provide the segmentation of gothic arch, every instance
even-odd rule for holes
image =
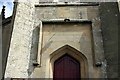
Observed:
[[[80,70],[81,76],[80,74],[81,78],[88,78],[88,65],[87,58],[84,56],[86,55],[84,55],[79,51],[72,47],[68,45],[66,45],[53,52],[50,56],[50,63],[51,69],[50,70],[51,78],[53,76],[54,64],[54,62],[62,56],[66,54],[70,55],[71,56],[77,60],[78,62],[79,60],[79,63],[81,64],[80,67],[81,72]]]

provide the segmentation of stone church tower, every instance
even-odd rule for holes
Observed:
[[[56,0],[58,1],[52,0],[36,0],[33,2],[17,2],[16,5],[13,18],[14,18],[13,25],[13,29],[10,46],[8,56],[6,68],[5,73],[5,78],[52,78],[57,80],[57,78],[107,78],[107,61],[105,57],[105,49],[107,49],[104,45],[104,37],[102,31],[104,27],[103,25],[101,16],[105,16],[101,12],[103,6],[100,6],[103,4],[97,3],[83,3],[79,1],[81,0]],[[117,10],[116,8],[115,14],[117,14]],[[113,4],[116,5],[116,3]],[[114,70],[113,73],[115,72]]]

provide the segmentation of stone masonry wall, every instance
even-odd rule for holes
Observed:
[[[8,58],[7,63],[5,75],[5,78],[9,77],[10,78],[28,78],[28,77],[29,71],[28,73],[29,64],[30,60],[29,62],[30,54],[31,42],[32,38],[31,40],[33,25],[34,25],[33,22],[34,5],[34,3],[28,2],[22,3],[24,2],[18,2],[15,19],[14,23],[13,27],[14,25],[13,32],[11,42]]]
[[[102,27],[102,33],[103,37],[104,49],[105,57],[107,61],[107,77],[110,78],[118,78],[118,66],[119,64],[120,65],[119,63],[118,65],[118,27],[119,27],[118,22],[118,17],[119,19],[118,15],[119,13],[118,9],[119,11],[118,7],[118,3],[114,3],[110,2],[112,3],[101,3],[100,6],[100,10],[101,14],[100,12]]]
[[[2,62],[2,16],[0,14],[0,57],[1,55],[0,60],[0,72],[2,72],[2,64],[1,66]],[[2,73],[0,73],[0,79],[2,79]]]
[[[96,17],[99,17],[98,6],[93,7],[95,6],[56,6],[58,7],[50,6],[46,7],[48,6],[45,7],[44,5],[43,7],[38,5],[38,7],[36,4],[35,13],[35,17],[36,21],[41,20],[45,21],[43,20],[61,19],[68,19],[66,18],[73,19],[80,19],[91,20],[91,22],[93,18],[95,20]]]
[[[120,0],[118,0],[119,11],[120,13]]]
[[[11,23],[12,22],[8,23],[5,25],[3,25],[2,34],[2,67],[3,73],[2,71],[3,75],[4,75],[6,64],[6,62],[8,54],[9,46],[11,37],[11,33],[12,29]]]
[[[80,2],[82,0],[38,0],[41,2]]]
[[[104,59],[103,54],[103,49],[102,40],[100,26],[101,28],[100,21],[99,10],[99,6],[93,6],[91,5],[87,6],[83,5],[85,6],[77,5],[78,6],[74,5],[67,5],[61,4],[63,5],[55,4],[50,3],[52,4],[50,4],[46,4],[44,7],[44,4],[42,4],[36,5],[35,12],[35,18],[36,22],[39,21],[52,21],[54,22],[56,20],[62,20],[66,19],[75,20],[88,20],[92,21],[92,31],[94,35],[93,34],[94,38],[94,42],[93,40],[94,48],[95,52],[93,53],[93,56],[97,57],[95,59],[97,60],[93,60],[96,62],[94,63],[99,62],[103,64],[101,67],[97,67],[93,64],[95,70],[95,74],[97,70],[98,74],[99,75],[90,74],[89,78],[93,78],[93,75],[94,75],[94,79],[95,77],[97,78],[101,78],[99,77],[103,78],[106,77],[105,67],[104,65],[106,64],[103,59]],[[46,78],[46,75],[45,75],[47,70],[42,69],[43,71],[44,72],[39,71],[39,68],[36,68],[35,74],[33,74],[39,78],[40,77],[44,78],[45,76]],[[48,74],[47,73],[47,78],[48,78]],[[48,67],[47,68],[48,70]],[[42,75],[39,75],[40,74]]]

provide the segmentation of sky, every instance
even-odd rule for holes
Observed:
[[[0,15],[4,4],[5,7],[6,5],[5,10],[5,16],[6,18],[12,15],[13,9],[13,0],[0,0]]]

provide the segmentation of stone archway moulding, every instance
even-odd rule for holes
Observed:
[[[50,78],[53,78],[53,75],[54,63],[57,59],[66,54],[67,54],[73,57],[77,60],[78,60],[81,65],[80,67],[81,69],[81,78],[88,78],[88,65],[87,58],[84,56],[86,55],[84,55],[79,51],[72,47],[68,45],[66,45],[53,52],[50,56],[50,68],[49,73],[50,75],[51,73]]]

